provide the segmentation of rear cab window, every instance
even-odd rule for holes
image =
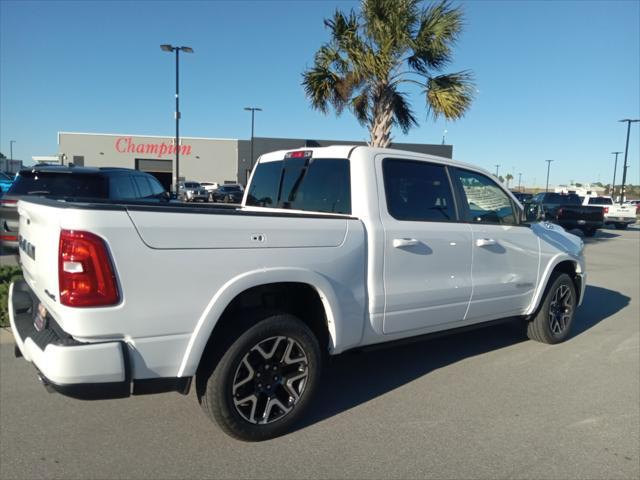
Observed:
[[[282,160],[260,162],[256,167],[247,196],[246,205],[251,206],[309,211],[342,214],[351,214],[350,170],[349,165],[349,160],[345,159],[309,158],[286,158]]]
[[[590,205],[612,205],[613,203],[611,198],[603,197],[590,197],[588,201],[589,206]]]

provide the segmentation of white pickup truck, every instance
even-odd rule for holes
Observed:
[[[592,196],[588,195],[583,198],[583,205],[588,206],[602,206],[604,217],[604,225],[614,225],[616,229],[625,229],[630,225],[636,223],[636,210],[635,206],[628,204],[616,204],[611,197],[603,196]]]
[[[17,354],[34,364],[43,383],[49,388],[77,398],[108,398],[166,391],[188,392],[193,379],[203,410],[229,434],[243,440],[262,440],[283,434],[300,418],[318,386],[324,357],[374,344],[470,327],[517,316],[532,339],[552,344],[566,339],[585,290],[586,279],[582,240],[554,224],[526,222],[519,202],[488,173],[472,165],[404,151],[342,146],[270,153],[260,157],[239,209],[197,205],[152,206],[135,203],[75,203],[42,199],[20,200],[20,256],[25,279],[11,285],[9,308]]]

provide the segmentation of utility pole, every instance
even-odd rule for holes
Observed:
[[[496,169],[496,177],[500,176],[499,175],[499,169],[500,165],[498,164],[495,165]]]
[[[518,173],[518,190],[521,191],[522,191],[521,187],[521,183],[522,173]]]
[[[614,171],[612,184],[611,191],[610,193],[613,200],[615,203],[615,184],[617,165],[618,155],[623,152],[615,151],[617,152],[610,152],[615,155]]]
[[[630,131],[630,127],[631,123],[640,122],[640,119],[623,119],[618,122],[627,122],[627,131],[625,151],[622,183],[620,191],[620,204],[623,204],[626,195],[625,189],[627,166],[628,151]]]
[[[14,160],[13,159],[13,144],[18,142],[14,141],[16,140],[10,140],[10,161]]]
[[[549,182],[550,166],[551,162],[555,161],[551,159],[546,159],[548,160],[544,160],[548,163],[547,171],[547,175],[546,186],[545,192],[548,192],[549,190]]]
[[[250,172],[253,168],[254,158],[254,119],[256,111],[262,111],[262,109],[258,107],[245,107],[244,110],[251,112],[251,130],[250,153]],[[246,181],[248,184],[248,176]]]

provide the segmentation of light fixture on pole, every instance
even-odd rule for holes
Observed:
[[[254,127],[255,111],[262,111],[262,109],[258,107],[245,107],[244,110],[251,112],[251,124],[250,157],[250,172],[253,168],[254,158]],[[248,183],[248,176],[246,180]]]
[[[179,103],[179,52],[182,51],[186,53],[193,53],[193,49],[191,47],[183,46],[179,47],[166,44],[160,45],[161,50],[170,53],[175,52],[176,89],[175,96],[176,103],[175,112],[176,129],[175,142],[175,151],[176,155],[175,166],[175,173],[173,179],[173,187],[177,197],[179,197],[179,156],[180,148],[179,125],[180,116]]]
[[[627,122],[627,131],[625,151],[624,161],[623,168],[623,175],[622,182],[620,190],[620,205],[625,201],[625,196],[626,194],[625,189],[627,166],[628,148],[629,144],[630,128],[631,123],[640,122],[640,119],[623,119],[618,122]]]
[[[623,152],[616,151],[618,152],[610,152],[615,155],[615,159],[614,168],[613,179],[610,194],[614,202],[615,200],[615,184],[617,165],[618,155]]]
[[[555,161],[551,159],[546,159],[548,160],[544,160],[548,163],[547,172],[546,187],[545,192],[548,192],[549,190],[549,182],[550,166],[551,162]]]

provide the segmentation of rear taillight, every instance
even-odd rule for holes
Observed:
[[[99,237],[89,232],[68,230],[62,230],[60,235],[58,265],[60,300],[61,304],[73,307],[92,307],[114,305],[119,302],[119,295],[113,267],[104,241]]]
[[[604,214],[607,214],[609,211],[609,207],[604,207],[603,210]]]
[[[0,206],[15,206],[17,202],[17,200],[4,200],[0,199]]]
[[[0,240],[5,241],[17,241],[18,239],[17,235],[9,234],[0,234]]]

